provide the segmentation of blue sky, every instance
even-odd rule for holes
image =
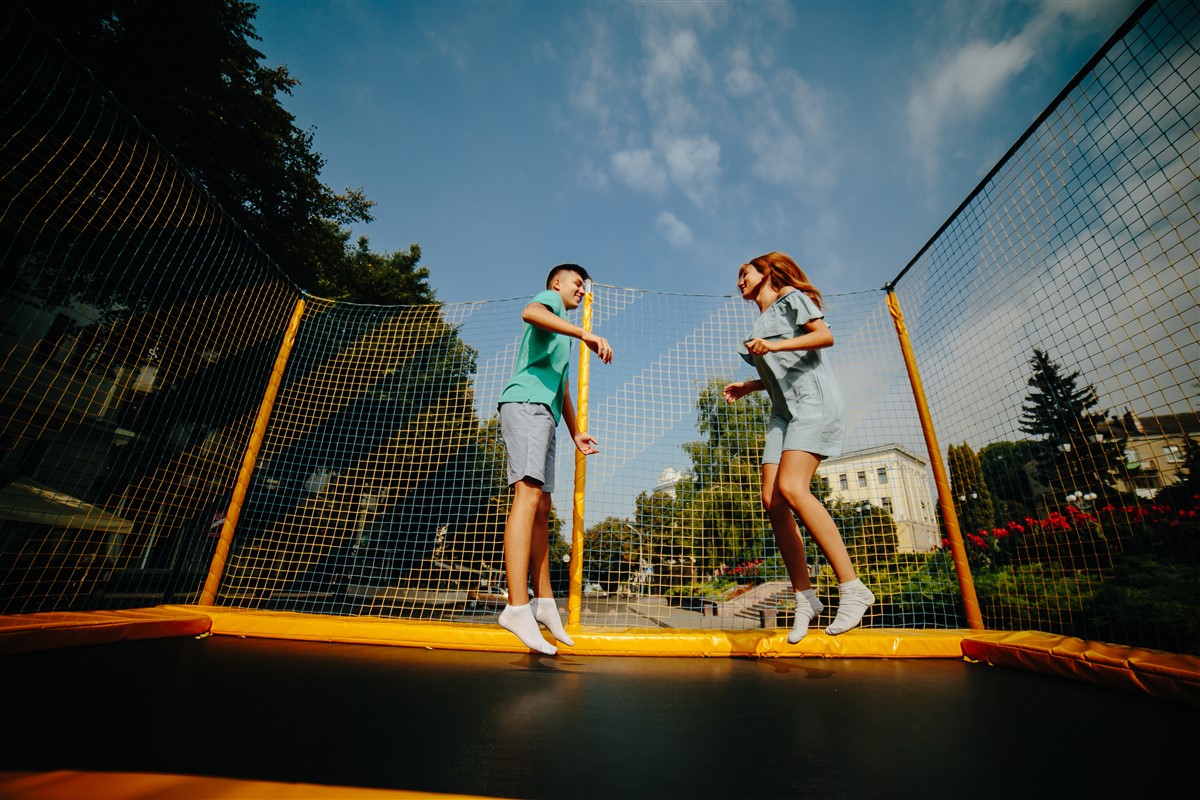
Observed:
[[[549,266],[569,260],[585,265],[600,283],[655,291],[730,295],[738,264],[775,248],[792,254],[826,293],[875,289],[892,279],[1136,6],[1134,0],[1034,2],[543,2],[368,2],[313,0],[262,0],[256,23],[267,65],[284,64],[301,83],[285,104],[328,162],[322,178],[333,188],[360,187],[376,202],[374,223],[356,227],[380,251],[420,244],[438,299],[449,302],[528,296],[539,288]]]

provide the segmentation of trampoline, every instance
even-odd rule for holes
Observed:
[[[534,655],[212,636],[170,637],[6,655],[1,662],[9,692],[10,737],[0,769],[12,772],[69,770],[176,774],[345,787],[512,798],[774,797],[861,798],[1010,797],[1015,791],[1046,796],[1072,791],[1109,796],[1190,780],[1194,709],[1186,705],[1022,670],[951,659],[689,658]],[[226,796],[261,797],[261,784],[247,783]]]
[[[1144,502],[1144,482],[1182,473],[1182,432],[1193,430],[1194,274],[1196,243],[1194,123],[1200,100],[1194,54],[1200,23],[1194,3],[1147,0],[1124,24],[883,291],[834,294],[846,395],[862,401],[841,467],[824,476],[843,529],[880,600],[861,628],[835,638],[814,629],[798,648],[783,645],[795,599],[744,465],[712,453],[758,452],[758,429],[730,415],[701,425],[710,390],[743,368],[736,352],[752,321],[742,300],[594,285],[582,310],[623,356],[592,383],[581,348],[576,408],[605,442],[588,471],[560,466],[554,579],[578,645],[550,658],[530,655],[489,619],[500,585],[508,491],[493,410],[520,340],[512,338],[524,297],[400,307],[337,302],[304,292],[31,16],[9,12],[0,28],[14,61],[0,81],[9,131],[0,149],[0,207],[16,209],[9,232],[4,418],[7,485],[0,487],[0,668],[8,693],[0,785],[2,800],[213,797],[804,798],[935,798],[1134,794],[1189,782],[1200,674],[1195,624],[1196,498]],[[1040,364],[1050,343],[1067,386],[1079,375],[1130,408],[1104,424],[1060,410],[1035,461],[1022,420],[1030,348]],[[997,517],[974,489],[976,451],[1011,444],[1024,467],[994,477],[1018,505]],[[835,573],[814,561],[813,585],[832,598]],[[1130,453],[1165,449],[1161,470],[1130,461]],[[949,471],[934,431],[960,448]],[[676,468],[709,447],[688,479]],[[1148,428],[1132,412],[1170,413]]]

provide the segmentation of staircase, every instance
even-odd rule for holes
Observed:
[[[789,581],[767,581],[732,599],[717,604],[716,613],[722,616],[750,619],[761,625],[764,617],[763,610],[773,610],[780,601],[791,597],[793,590]]]

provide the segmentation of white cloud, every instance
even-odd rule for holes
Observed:
[[[608,93],[611,77],[607,65],[607,56],[602,35],[599,35],[590,52],[585,75],[578,81],[571,92],[570,98],[573,104],[592,117],[602,126],[609,121],[609,109],[604,99]]]
[[[1064,38],[1078,35],[1081,30],[1112,24],[1113,14],[1125,13],[1122,4],[1096,0],[1092,2],[1044,3],[1025,23],[1023,28],[1011,37],[998,41],[976,38],[940,56],[919,85],[914,88],[906,105],[906,125],[909,149],[928,178],[938,171],[943,134],[956,126],[971,122],[995,106],[1002,93],[1039,55],[1057,47]],[[980,15],[989,13],[988,7],[980,4]]]
[[[753,173],[766,182],[776,185],[826,185],[831,183],[834,160],[826,145],[830,139],[825,96],[793,71],[783,70],[778,73],[760,107],[754,111],[755,125],[747,127],[746,144],[754,156]]]
[[[720,145],[706,135],[696,137],[660,137],[660,145],[670,178],[695,204],[701,205],[712,190],[719,170],[720,158]]]
[[[683,222],[671,213],[663,210],[657,217],[655,223],[658,230],[672,247],[682,249],[690,246],[694,241],[691,229]]]
[[[649,94],[664,88],[680,84],[692,73],[703,68],[704,60],[700,53],[699,40],[692,30],[678,30],[664,37],[648,36],[645,46],[649,57],[643,82]]]
[[[764,80],[754,69],[749,48],[745,46],[737,46],[730,54],[730,66],[724,77],[724,83],[727,90],[736,97],[743,97],[761,90],[765,84]]]
[[[612,155],[612,165],[616,175],[634,189],[655,194],[663,192],[667,186],[667,173],[655,160],[654,154],[645,149],[620,151]]]
[[[1034,52],[1028,39],[1020,36],[997,44],[975,41],[965,46],[949,57],[910,98],[907,111],[909,140],[920,161],[930,171],[936,168],[936,156],[940,143],[940,134],[954,119],[974,116],[990,105],[1001,89],[1027,66]]]
[[[701,51],[699,38],[693,30],[676,30],[669,33],[648,32],[643,38],[643,48],[646,58],[642,81],[642,96],[654,126],[667,128],[674,131],[682,130],[695,123],[698,117],[694,101],[698,93],[697,85],[702,88],[711,81],[711,70]]]

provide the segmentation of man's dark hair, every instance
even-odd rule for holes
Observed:
[[[591,280],[590,276],[585,268],[573,263],[564,263],[556,266],[552,268],[547,277],[546,284],[547,289],[550,287],[554,279],[560,272],[569,271],[577,273],[585,281]]]

